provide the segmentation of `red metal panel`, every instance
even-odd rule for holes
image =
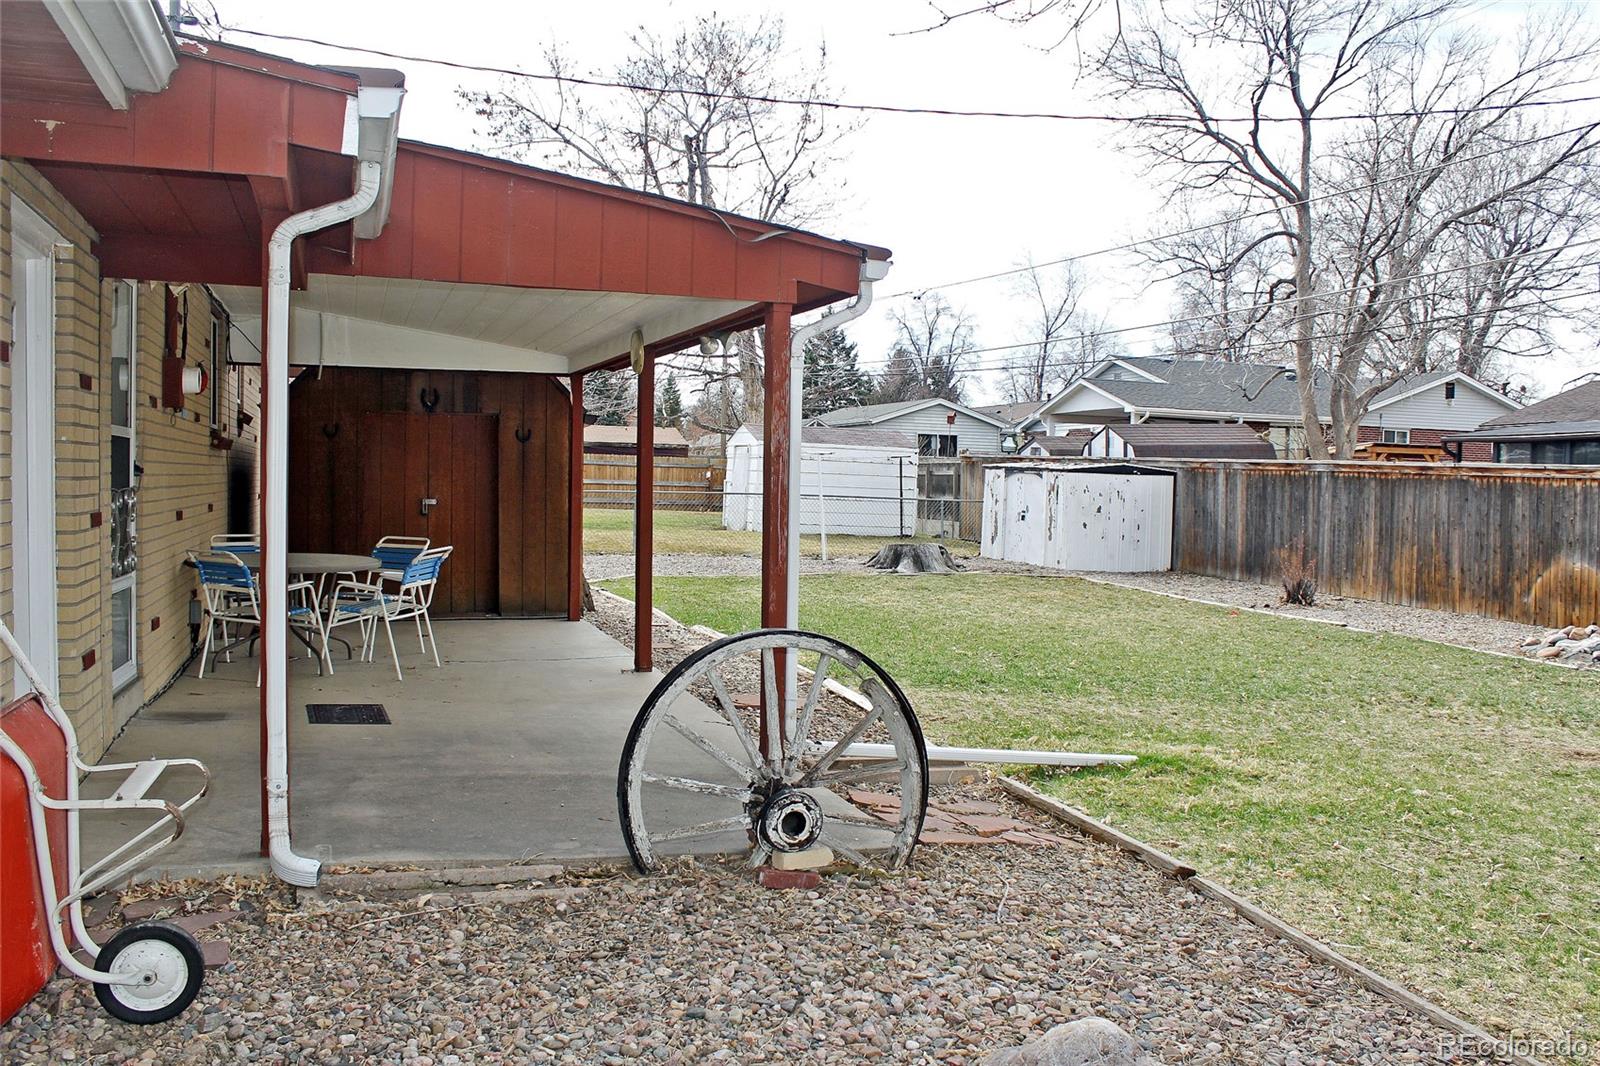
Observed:
[[[287,172],[287,157],[290,83],[220,66],[216,72],[215,124],[212,134],[215,141],[214,163],[217,170],[238,174],[283,174]]]
[[[583,411],[583,394],[584,378],[581,373],[570,377],[571,395],[569,411],[568,454],[569,465],[568,488],[569,498],[568,529],[567,616],[569,621],[577,621],[581,619],[583,564],[582,538],[583,522],[583,440],[584,434]]]
[[[859,292],[859,279],[860,257],[838,251],[823,251],[823,261],[820,281],[823,286],[842,293],[853,294]]]
[[[692,293],[696,296],[710,298],[738,298],[735,258],[736,240],[726,229],[715,223],[696,223],[693,233],[693,260]]]
[[[289,140],[295,144],[338,152],[343,146],[346,110],[350,96],[342,92],[290,82]]]
[[[329,272],[402,278],[411,276],[416,155],[401,153],[396,159],[390,216],[381,236],[375,240],[358,242],[354,266],[335,263],[318,264],[318,268]]]
[[[648,241],[646,255],[648,292],[688,296],[692,291],[693,269],[693,239],[694,221],[684,216],[667,212],[650,212],[647,217],[647,233]]]
[[[534,182],[517,180],[513,182],[510,195],[511,217],[509,234],[510,244],[510,280],[512,284],[540,287],[553,285],[556,242],[556,201],[554,190]]]
[[[105,237],[96,245],[102,277],[110,277],[177,282],[259,286],[262,281],[259,265],[261,246],[236,242],[216,242],[207,239],[113,234]]]
[[[780,274],[781,247],[780,240],[776,238],[753,244],[747,238],[736,246],[735,262],[737,291],[741,293],[764,293],[793,300],[792,284],[786,287]]]
[[[815,246],[788,241],[777,241],[780,252],[780,275],[786,279],[807,279],[813,281],[820,279],[822,274],[823,251]]]
[[[0,1022],[8,1020],[47,983],[57,964],[50,938],[36,860],[28,786],[20,769],[8,757],[0,756],[0,839],[6,843],[0,850]],[[0,728],[26,752],[47,792],[58,799],[65,795],[66,754],[63,738],[35,697],[27,697],[0,709]],[[46,815],[58,895],[66,895],[65,813],[54,811]]]
[[[463,177],[461,208],[461,276],[465,282],[502,285],[508,282],[511,242],[511,180],[504,175],[481,169],[467,169]]]
[[[460,279],[462,235],[462,168],[437,159],[419,157],[415,164],[412,200],[414,227],[412,242],[412,277],[428,280],[456,281]]]
[[[168,169],[209,170],[215,162],[213,146],[219,135],[218,121],[238,121],[232,117],[225,119],[218,106],[214,64],[180,64],[166,91],[135,97],[130,104],[133,131],[134,163]],[[256,132],[247,128],[231,132],[230,140]],[[236,84],[231,91],[242,94],[245,90]]]
[[[619,292],[646,292],[648,229],[648,210],[641,205],[625,201],[604,202],[600,245],[601,259],[600,285],[603,289]]]
[[[588,192],[559,188],[556,195],[554,284],[559,288],[591,290],[600,287],[602,207],[600,198]]]

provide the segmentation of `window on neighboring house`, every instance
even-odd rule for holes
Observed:
[[[1447,403],[1453,403],[1456,397],[1456,382],[1452,381],[1447,381],[1444,386],[1444,397]]]
[[[956,457],[958,453],[958,438],[956,434],[932,434],[922,433],[917,436],[919,455],[938,457]]]
[[[1501,463],[1516,464],[1530,464],[1533,460],[1532,454],[1533,446],[1528,442],[1496,443],[1496,461]]]
[[[1409,444],[1409,429],[1383,429],[1381,442],[1385,444],[1397,444],[1404,445]]]
[[[1543,465],[1554,465],[1568,463],[1570,452],[1568,441],[1540,441],[1533,444],[1532,455],[1532,463]]]
[[[136,578],[137,574],[137,476],[135,438],[135,372],[137,364],[136,290],[133,282],[114,282],[111,357],[111,478],[112,500],[111,531],[111,648],[113,689],[121,687],[137,676]]]
[[[1572,441],[1570,461],[1574,464],[1600,466],[1600,439]]]

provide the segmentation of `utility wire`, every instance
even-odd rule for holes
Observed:
[[[980,354],[1029,348],[1044,344],[1064,344],[1211,320],[1230,315],[1270,309],[1294,303],[1296,299],[1269,301],[1222,311],[1207,312],[1195,315],[1097,330],[1051,338],[1039,338],[969,350],[961,354]],[[1306,300],[1320,300],[1363,292],[1377,285],[1390,286],[1538,256],[1556,256],[1571,250],[1600,243],[1600,237],[1567,244],[1555,249],[1545,248],[1408,275],[1337,289],[1315,292],[1307,296]],[[1289,324],[1338,312],[1336,308],[1291,317]],[[1580,269],[1594,264],[1596,259],[1572,265],[1571,269]],[[881,369],[890,364],[886,362],[869,365],[865,369]],[[1464,293],[1450,293],[1445,296],[1458,296]]]
[[[1039,269],[1062,265],[1100,256],[1133,250],[1145,246],[1280,213],[1307,204],[1351,195],[1454,166],[1502,155],[1508,152],[1571,135],[1591,132],[1600,127],[1600,118],[1596,121],[1523,140],[1506,143],[1484,152],[1446,161],[1356,186],[1320,194],[1275,206],[1172,232],[1070,255],[1044,262],[1015,267],[943,283],[903,290],[880,297],[886,300],[911,296],[919,299],[928,293],[1011,276]]]
[[[851,102],[813,98],[773,96],[647,84],[600,78],[535,72],[513,68],[469,63],[335,42],[313,37],[218,24],[217,31],[316,46],[462,70],[578,86],[668,95],[684,95],[711,100],[726,100],[855,112],[929,116],[1118,123],[1149,121],[1184,121],[1188,116],[1158,114],[1135,116],[1101,113],[1082,113],[956,109]],[[1414,117],[1420,115],[1458,115],[1534,107],[1552,107],[1600,101],[1600,94],[1551,100],[1533,100],[1501,105],[1351,113],[1311,117],[1318,122]],[[1226,123],[1301,123],[1301,116],[1262,116],[1210,116],[1210,121]]]

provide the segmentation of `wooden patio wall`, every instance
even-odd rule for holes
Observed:
[[[1501,617],[1541,627],[1600,621],[1600,473],[1362,463],[1161,463],[1179,468],[1173,567],[1182,571],[1277,584],[1273,550],[1304,536],[1321,591],[1381,601]]]
[[[443,571],[433,614],[565,615],[567,600],[569,395],[554,378],[545,375],[480,372],[438,372],[329,367],[297,377],[290,391],[290,551],[367,552],[379,534],[424,535],[457,548]],[[426,491],[440,498],[440,504],[427,518],[420,515],[417,497]],[[444,453],[450,456],[448,471],[429,472],[429,462]],[[486,439],[462,423],[489,423]],[[423,489],[417,477],[431,475],[432,489]]]
[[[725,463],[722,459],[657,455],[654,460],[655,498],[657,510],[722,511]],[[610,453],[586,453],[584,460],[584,503],[586,507],[629,508],[634,507],[636,468],[635,456]]]

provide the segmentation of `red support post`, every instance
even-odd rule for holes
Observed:
[[[761,624],[766,628],[786,626],[788,602],[789,476],[791,432],[799,431],[790,425],[790,322],[792,307],[788,304],[769,304],[765,314],[764,387],[765,391],[764,416]]]
[[[635,669],[640,672],[650,672],[653,662],[652,631],[653,605],[654,409],[655,398],[653,357],[647,354],[638,378],[636,418],[635,599]]]
[[[569,421],[569,500],[568,531],[569,549],[568,572],[568,621],[581,620],[582,606],[583,554],[582,537],[583,533],[584,431],[583,374],[571,375],[571,413]]]
[[[780,628],[788,625],[788,558],[790,495],[790,435],[800,430],[791,424],[790,323],[793,305],[777,303],[767,305],[764,318],[764,423],[761,620],[763,628]],[[780,704],[776,714],[780,737],[768,736],[768,714],[761,714],[760,749],[764,757],[772,757],[781,746],[781,735],[788,730],[787,715],[789,669],[784,651],[775,651],[773,658]],[[763,701],[768,686],[762,683]]]

